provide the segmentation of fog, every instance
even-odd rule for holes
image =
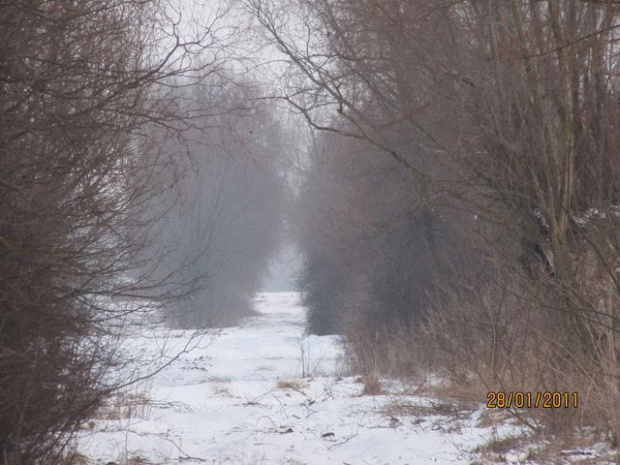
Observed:
[[[278,250],[283,214],[287,194],[281,160],[286,151],[282,125],[276,120],[272,105],[255,100],[251,84],[224,83],[218,78],[211,77],[205,82],[174,91],[182,94],[180,104],[188,113],[196,112],[191,127],[173,133],[163,141],[160,151],[168,163],[159,169],[160,183],[169,187],[160,195],[152,199],[145,214],[158,219],[151,233],[151,245],[145,253],[152,257],[152,278],[183,289],[179,298],[166,306],[166,315],[171,325],[185,327],[203,327],[227,325],[252,312],[253,295],[259,289],[271,255]]]
[[[296,246],[289,245],[279,249],[270,259],[268,268],[261,287],[261,291],[266,292],[286,292],[297,291],[299,287],[298,280],[298,276],[302,266],[302,257],[299,250]]]

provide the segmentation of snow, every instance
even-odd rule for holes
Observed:
[[[144,367],[137,360],[135,370],[151,366],[145,361],[151,358],[170,363],[167,367],[114,402],[89,424],[91,429],[81,432],[77,449],[95,463],[119,462],[140,458],[144,463],[223,464],[302,464],[307,465],[350,464],[394,465],[471,463],[473,449],[498,434],[498,429],[477,427],[483,406],[456,418],[438,415],[429,408],[435,400],[419,396],[390,394],[377,396],[362,396],[363,386],[352,376],[342,376],[345,370],[340,342],[337,336],[304,336],[304,312],[295,293],[266,293],[258,296],[256,303],[258,315],[244,320],[240,326],[225,329],[216,334],[197,337],[191,331],[167,331],[162,328],[146,329],[130,343],[140,352]],[[389,414],[387,408],[395,402],[427,409],[416,415]],[[165,358],[183,351],[178,358]],[[515,432],[510,427],[501,434]]]

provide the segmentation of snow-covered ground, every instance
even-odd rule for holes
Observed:
[[[502,432],[496,427],[479,427],[484,407],[441,416],[434,399],[410,395],[363,396],[363,387],[354,376],[344,376],[341,346],[337,337],[304,337],[304,313],[294,293],[259,294],[256,307],[260,315],[246,319],[240,326],[222,330],[217,336],[192,339],[189,331],[160,332],[145,329],[135,342],[137,347],[145,347],[144,361],[162,353],[162,334],[166,333],[167,353],[176,353],[186,346],[190,349],[151,379],[122,396],[90,424],[90,429],[81,434],[78,450],[95,463],[119,462],[129,463],[238,464],[375,465],[472,463],[472,449]],[[399,415],[399,408],[415,414]]]

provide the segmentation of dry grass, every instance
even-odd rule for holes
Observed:
[[[470,416],[477,406],[469,403],[465,403],[439,400],[416,402],[404,399],[394,399],[388,404],[384,408],[385,413],[391,416],[410,416],[417,417],[440,416],[450,417],[454,419],[460,419]]]
[[[578,465],[591,465],[620,463],[620,457],[619,452],[611,449],[607,450],[592,446],[596,443],[600,446],[601,436],[592,431],[588,434],[551,434],[545,431],[531,435],[524,434],[501,437],[495,436],[486,443],[476,448],[473,452],[478,454],[478,460],[472,464],[506,463],[506,457],[509,453],[513,454],[518,453],[522,458],[522,462],[549,465],[565,464]]]
[[[379,375],[375,373],[364,375],[361,379],[362,384],[363,383],[364,387],[362,395],[379,395],[384,393]]]
[[[211,384],[212,389],[214,394],[225,397],[234,397],[230,389],[231,378],[215,376],[210,376],[208,379]]]
[[[151,464],[151,462],[144,458],[139,456],[135,456],[127,459],[126,461],[118,465],[147,465]]]
[[[511,421],[514,417],[512,413],[507,410],[503,409],[488,409],[480,415],[476,426],[482,428],[496,428]]]
[[[478,379],[473,379],[465,382],[459,383],[448,382],[437,385],[432,388],[433,395],[444,399],[451,399],[458,402],[482,404],[486,402],[488,390]]]
[[[152,401],[147,392],[136,392],[134,393],[120,393],[109,399],[105,406],[98,411],[94,417],[97,420],[118,420],[134,418],[138,418],[145,419],[149,417],[151,411]]]
[[[66,457],[63,462],[63,464],[68,465],[89,465],[90,463],[89,458],[84,455],[75,451],[71,451]]]
[[[506,454],[522,449],[531,443],[531,439],[525,436],[518,436],[494,437],[483,445],[479,446],[473,450],[485,463],[502,462],[506,462]],[[535,459],[533,449],[528,449],[527,454],[527,460]]]
[[[227,386],[219,385],[214,385],[213,388],[213,393],[217,395],[223,397],[234,397],[232,393],[228,387]]]
[[[296,379],[278,379],[277,382],[277,389],[290,389],[296,391],[300,391],[308,386],[306,382],[302,380]]]

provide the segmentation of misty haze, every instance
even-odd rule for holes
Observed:
[[[612,464],[620,457],[620,188],[620,5],[619,1],[552,0],[13,0],[0,3],[0,465],[222,465]]]

